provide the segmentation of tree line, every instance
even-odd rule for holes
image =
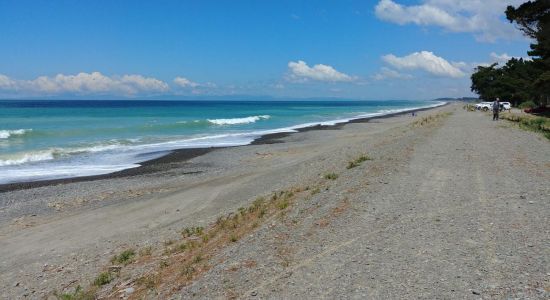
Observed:
[[[472,82],[471,90],[479,95],[481,99],[492,101],[498,97],[506,101],[510,101],[515,106],[525,102],[531,101],[538,105],[547,105],[550,101],[550,0],[527,1],[518,7],[508,6],[505,12],[507,18],[511,23],[515,23],[522,32],[533,41],[527,54],[531,57],[527,60],[514,58],[508,60],[502,67],[495,63],[489,66],[477,66],[471,77]]]

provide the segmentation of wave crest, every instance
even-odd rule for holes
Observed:
[[[56,155],[57,150],[50,150],[48,151],[42,151],[31,153],[27,153],[17,157],[10,159],[0,160],[0,166],[7,166],[18,165],[26,163],[50,160],[54,159]]]
[[[266,115],[261,115],[257,116],[252,116],[241,118],[218,119],[207,119],[207,121],[213,124],[218,125],[228,125],[245,124],[254,123],[260,120],[265,120],[270,118],[272,116]]]
[[[35,151],[22,153],[18,153],[13,155],[5,156],[0,161],[0,167],[5,166],[12,166],[51,160],[72,155],[87,153],[94,153],[112,150],[122,149],[126,146],[120,143],[114,144],[101,144],[82,147],[70,148],[52,148],[45,150]]]
[[[13,136],[20,136],[32,131],[32,129],[18,129],[14,130],[0,130],[0,139],[7,139]]]

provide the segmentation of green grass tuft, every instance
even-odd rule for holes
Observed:
[[[118,255],[114,256],[111,261],[113,263],[125,264],[125,265],[131,262],[135,256],[136,254],[134,250],[133,249],[129,249],[122,252]]]
[[[79,284],[72,293],[67,293],[59,294],[55,293],[54,295],[57,299],[62,300],[93,300],[96,298],[94,292],[90,291],[85,292]]]
[[[200,227],[190,227],[186,228],[182,231],[182,235],[185,239],[185,237],[195,236],[199,236],[203,234],[204,228],[199,226]]]
[[[338,174],[334,173],[327,173],[329,174],[325,174],[324,178],[327,179],[331,180],[335,180],[339,177]]]
[[[109,283],[113,280],[113,276],[111,273],[107,272],[102,272],[96,277],[93,283],[97,286],[101,286],[105,285]]]

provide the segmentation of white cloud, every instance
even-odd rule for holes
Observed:
[[[334,69],[332,66],[321,64],[314,65],[313,67],[309,67],[306,62],[300,60],[296,62],[292,61],[288,63],[288,67],[290,72],[290,79],[293,81],[303,82],[304,81],[311,80],[333,82],[342,82],[351,81],[355,80],[355,78],[344,73],[342,73]]]
[[[466,75],[459,67],[453,65],[443,58],[435,55],[434,53],[427,51],[422,51],[420,52],[415,52],[403,57],[398,57],[392,54],[389,54],[382,57],[383,61],[398,69],[423,70],[437,76],[458,78]]]
[[[176,85],[177,85],[184,88],[194,88],[199,86],[199,84],[188,79],[183,77],[177,77],[173,80]]]
[[[135,95],[139,93],[147,93],[164,92],[169,90],[169,86],[164,82],[155,78],[139,75],[107,76],[97,72],[88,73],[82,72],[75,75],[70,75],[58,74],[52,77],[46,76],[41,76],[31,80],[18,80],[12,79],[4,75],[0,75],[0,89],[7,91],[16,92],[16,91],[29,94],[61,94],[65,93],[84,94],[96,94]]]
[[[507,61],[513,58],[527,60],[531,60],[531,58],[529,57],[525,57],[513,56],[509,55],[506,53],[498,54],[494,52],[493,52],[489,54],[489,59],[485,61],[481,62],[480,61],[467,63],[464,68],[460,68],[462,69],[469,73],[472,73],[478,66],[487,67],[495,63],[497,63],[501,66],[506,65]]]
[[[386,67],[382,67],[378,73],[372,76],[372,78],[376,80],[395,79],[409,79],[413,78],[413,76],[409,74],[404,74],[392,69]]]
[[[523,0],[511,0],[507,1],[497,0],[423,0],[421,4],[417,5],[402,5],[391,0],[382,0],[375,6],[375,14],[380,19],[402,25],[409,24],[414,24],[422,26],[438,26],[452,32],[467,32],[474,33],[478,40],[483,41],[493,42],[499,39],[505,39],[516,38],[521,36],[520,32],[511,24],[503,19],[505,10],[508,5],[518,5],[524,2]]]
[[[17,87],[16,82],[7,76],[0,74],[0,90],[15,90]]]
[[[125,75],[120,79],[120,83],[126,86],[128,86],[132,89],[137,92],[163,92],[169,90],[168,84],[158,79],[150,77],[145,77],[141,75]],[[115,82],[117,82],[117,86],[119,84],[115,78]]]
[[[490,52],[491,61],[492,63],[496,62],[500,64],[501,65],[506,64],[507,61],[513,58],[520,59],[520,58],[524,60],[524,61],[528,60],[532,60],[531,59],[530,57],[521,57],[511,56],[506,53],[498,54],[494,52],[492,52],[491,54]]]
[[[493,52],[490,55],[492,61],[500,63],[504,63],[511,59],[513,57],[511,56],[510,56],[506,53],[505,53],[498,55],[497,53]]]

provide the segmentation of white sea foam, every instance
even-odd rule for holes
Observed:
[[[7,139],[13,136],[18,136],[23,135],[33,130],[31,129],[18,129],[14,130],[0,130],[0,139]]]
[[[19,155],[13,155],[12,157],[4,159],[0,159],[0,166],[9,166],[41,161],[50,160],[54,159],[55,150],[48,150],[44,151],[41,151],[26,153]]]
[[[87,176],[106,174],[132,168],[139,167],[139,164],[134,164],[131,163],[127,164],[95,164],[61,165],[53,165],[46,168],[42,166],[31,166],[24,168],[13,168],[9,170],[9,176],[5,176],[0,173],[0,184],[44,180],[64,178]]]
[[[88,147],[66,148],[52,148],[45,150],[11,154],[6,156],[0,157],[0,166],[12,166],[45,161],[52,160],[56,158],[65,157],[70,155],[86,153],[90,153],[101,152],[109,150],[116,150],[122,147],[118,144],[111,144],[109,145],[93,145]]]
[[[262,115],[258,116],[252,116],[241,118],[218,119],[208,119],[207,121],[213,124],[218,125],[228,125],[243,124],[254,123],[260,120],[264,119],[268,119],[272,116],[266,115]]]

